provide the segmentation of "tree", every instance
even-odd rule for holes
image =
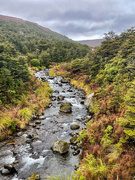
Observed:
[[[125,102],[127,106],[127,108],[125,116],[123,118],[119,118],[120,125],[124,128],[124,131],[129,137],[134,138],[135,138],[135,79],[134,79],[131,84],[131,86],[125,98]]]

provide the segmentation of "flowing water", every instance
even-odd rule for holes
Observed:
[[[36,173],[41,174],[41,179],[45,179],[50,175],[57,175],[63,173],[70,174],[74,172],[74,168],[79,162],[79,155],[73,156],[73,149],[69,148],[69,152],[63,155],[57,154],[59,153],[54,153],[51,149],[52,144],[56,140],[63,140],[69,142],[71,137],[69,133],[79,131],[77,130],[71,130],[70,127],[71,124],[76,124],[80,125],[80,129],[85,127],[85,121],[88,114],[86,107],[82,103],[84,99],[85,95],[83,91],[75,88],[69,83],[61,83],[62,77],[58,76],[51,78],[48,74],[48,70],[43,71],[39,71],[34,75],[39,79],[46,79],[49,83],[54,92],[52,95],[52,100],[49,108],[46,109],[44,113],[44,118],[42,118],[41,123],[34,126],[35,120],[31,121],[27,127],[26,131],[17,133],[17,136],[6,141],[0,143],[0,169],[6,164],[13,164],[14,161],[18,160],[18,163],[15,163],[14,166],[18,173],[19,174],[4,176],[0,175],[0,180],[17,180],[26,179],[32,175]],[[72,113],[63,113],[59,112],[61,102],[70,102],[72,105]],[[65,97],[64,100],[60,101],[58,99],[59,94]],[[31,141],[31,135],[34,138]]]

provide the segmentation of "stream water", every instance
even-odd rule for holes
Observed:
[[[4,176],[0,174],[0,180],[21,180],[26,179],[32,175],[36,173],[40,174],[41,179],[45,179],[50,175],[57,175],[63,173],[68,173],[70,174],[74,172],[74,168],[79,162],[79,154],[75,156],[73,154],[73,149],[69,148],[68,154],[61,155],[52,151],[51,148],[52,145],[55,140],[63,140],[69,142],[71,137],[69,133],[79,131],[77,130],[71,130],[70,125],[74,123],[80,125],[80,129],[85,127],[85,122],[88,118],[88,113],[86,108],[83,103],[85,96],[84,91],[74,88],[71,84],[67,83],[61,83],[62,77],[57,76],[52,79],[49,75],[48,70],[44,71],[40,71],[35,74],[38,79],[46,79],[49,83],[51,88],[53,89],[54,93],[52,93],[52,100],[49,108],[46,109],[44,113],[44,118],[42,118],[41,123],[35,125],[36,120],[31,121],[27,127],[26,131],[17,133],[17,136],[0,143],[0,169],[6,164],[13,164],[18,173],[13,175]],[[63,113],[59,111],[61,102],[70,102],[72,105],[72,113]],[[64,100],[58,100],[58,96],[65,96]]]

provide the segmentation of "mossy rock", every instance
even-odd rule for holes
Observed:
[[[73,130],[79,129],[81,127],[79,125],[75,124],[71,124],[70,128]]]
[[[69,143],[63,141],[57,140],[55,140],[52,146],[52,150],[55,152],[57,152],[61,154],[66,154],[64,153],[68,152],[69,147]]]
[[[61,79],[61,83],[69,83],[70,81],[66,79],[62,78],[64,79]]]
[[[69,102],[64,102],[66,103],[62,103],[60,107],[60,112],[69,113],[73,112],[72,111],[72,104]]]
[[[72,137],[70,140],[70,144],[76,145],[77,143],[77,138],[76,137]]]
[[[29,180],[40,180],[40,175],[38,174],[34,174],[29,178],[27,179]]]

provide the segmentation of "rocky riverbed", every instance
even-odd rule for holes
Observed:
[[[79,155],[81,151],[80,147],[78,147],[76,139],[78,136],[78,130],[84,128],[85,128],[85,123],[89,121],[91,117],[88,113],[86,108],[84,104],[85,94],[82,90],[77,89],[60,76],[52,77],[49,76],[49,70],[35,72],[35,76],[43,81],[48,81],[50,85],[54,92],[52,94],[50,107],[46,109],[44,113],[38,117],[33,116],[33,120],[29,124],[25,131],[19,132],[13,137],[9,137],[9,139],[5,141],[0,143],[0,180],[20,180],[27,179],[36,173],[40,175],[41,179],[44,179],[51,175],[57,175],[63,173],[73,173],[75,169],[79,162]],[[64,146],[64,153],[54,152],[52,147],[54,142],[57,142],[57,144],[63,144],[67,143],[66,146],[66,151]]]

